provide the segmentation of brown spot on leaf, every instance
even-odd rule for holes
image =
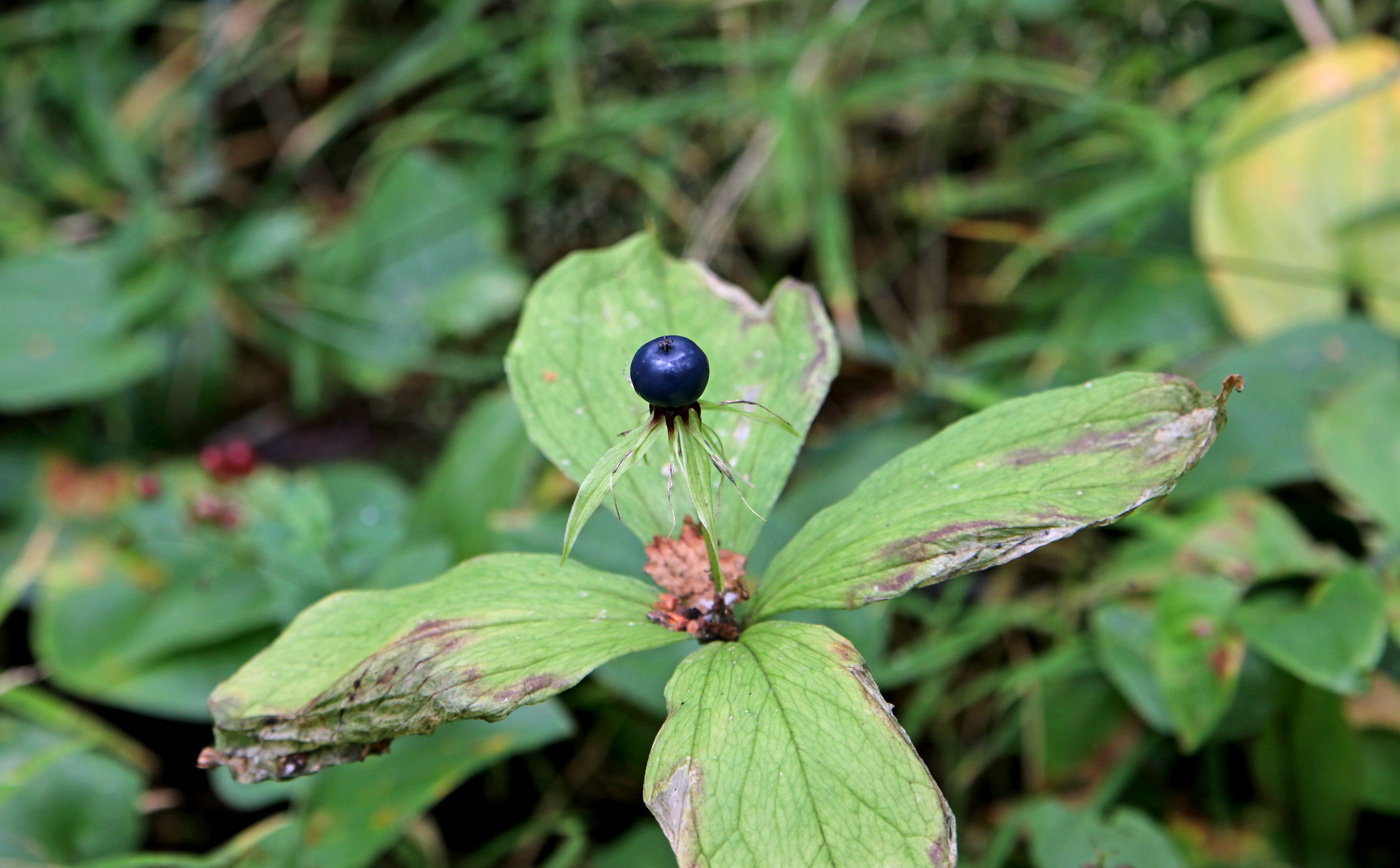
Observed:
[[[1032,447],[1015,450],[1007,454],[1005,463],[1012,466],[1024,466],[1041,463],[1062,457],[1101,452],[1119,451],[1130,448],[1142,440],[1147,431],[1157,426],[1157,420],[1149,420],[1128,428],[1115,431],[1090,430],[1080,435],[1061,447],[1049,450]]]

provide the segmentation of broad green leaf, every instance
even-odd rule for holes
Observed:
[[[711,375],[705,397],[709,401],[757,400],[805,434],[837,368],[838,352],[832,328],[814,291],[794,282],[779,283],[763,306],[695,263],[671,259],[652,236],[640,235],[605,250],[572,254],[542,277],[527,297],[520,325],[506,360],[510,385],[532,440],[568,477],[581,482],[622,431],[636,428],[647,406],[633,391],[626,375],[633,355],[644,342],[664,334],[680,334],[697,341],[710,359]],[[776,426],[757,423],[736,413],[706,414],[705,420],[722,439],[732,467],[745,484],[746,497],[760,515],[767,514],[786,480],[802,442]],[[617,482],[616,491],[622,519],[644,542],[673,528],[663,461],[654,459]],[[720,545],[742,553],[751,549],[763,523],[734,497],[724,496],[718,520]],[[678,515],[687,505],[682,494],[674,504]]]
[[[142,774],[108,755],[87,750],[89,743],[82,736],[66,735],[0,714],[0,863],[65,865],[129,851],[141,840],[142,824],[137,801],[144,784]]]
[[[878,469],[848,497],[815,516],[775,558],[757,591],[750,618],[803,608],[853,608],[963,573],[990,567],[1091,526],[1110,523],[1140,505],[1169,491],[1211,444],[1224,421],[1223,401],[1176,376],[1147,374],[1121,375],[1011,400],[960,421]]]
[[[1400,343],[1363,320],[1351,319],[1341,322],[1302,327],[1253,345],[1238,347],[1223,354],[1199,379],[1206,384],[1233,372],[1244,376],[1248,391],[1247,412],[1235,414],[1230,435],[1213,447],[1193,472],[1184,478],[1177,492],[1177,499],[1245,487],[1265,487],[1315,478],[1318,473],[1306,439],[1312,412],[1356,383],[1359,371],[1385,370],[1400,367]]]
[[[1148,816],[1133,808],[1119,808],[1110,816],[1102,817],[1090,809],[1075,809],[1055,801],[1045,800],[1029,806],[1022,814],[1030,839],[1030,854],[1034,868],[1085,868],[1089,866],[1130,866],[1134,868],[1185,868],[1186,864],[1164,829]]]
[[[1283,669],[1313,685],[1339,693],[1356,694],[1364,692],[1385,645],[1386,627],[1384,596],[1367,569],[1354,568],[1316,586],[1305,603],[1284,592],[1270,592],[1250,598],[1234,613],[1233,620],[1253,648]]]
[[[1315,414],[1310,427],[1310,443],[1315,464],[1327,482],[1356,502],[1369,514],[1384,524],[1392,536],[1400,536],[1400,375],[1395,367],[1385,367],[1357,383]]]
[[[658,595],[654,587],[633,579],[596,571],[572,562],[561,567],[552,555],[499,555],[476,557],[431,582],[391,590],[342,592],[328,597],[301,614],[274,644],[247,664],[213,693],[209,703],[216,723],[216,753],[240,781],[283,779],[363,758],[387,739],[430,731],[444,722],[466,718],[500,719],[522,705],[539,702],[567,688],[603,662],[624,654],[684,641],[690,637],[650,623],[645,616]]]
[[[669,716],[653,746],[645,781],[646,802],[666,833],[681,864],[698,868],[773,866],[952,866],[956,859],[953,818],[939,790],[884,701],[858,653],[844,638],[824,627],[787,622],[765,622],[749,627],[737,642],[707,644],[680,665],[666,690]]]
[[[1153,613],[1125,605],[1109,605],[1096,610],[1091,618],[1097,656],[1104,672],[1143,719],[1156,730],[1170,733],[1174,728],[1162,689],[1153,666],[1152,648],[1153,636]]]
[[[493,724],[482,721],[460,721],[444,725],[430,735],[401,740],[387,756],[373,758],[364,764],[331,768],[311,778],[285,784],[228,784],[226,789],[250,791],[252,795],[265,788],[295,786],[291,828],[299,843],[291,866],[353,868],[370,864],[402,835],[408,825],[467,778],[512,755],[535,749],[569,735],[574,727],[560,704],[551,701],[521,710],[505,720]]]
[[[162,344],[153,336],[128,334],[125,312],[108,267],[97,254],[86,252],[54,252],[21,259],[9,259],[0,265],[0,412],[25,412],[104,397],[154,373],[164,356]]]
[[[1242,592],[1239,586],[1225,579],[1182,577],[1165,584],[1158,592],[1152,643],[1153,665],[1168,714],[1184,751],[1193,751],[1204,742],[1231,704],[1245,652],[1244,643],[1227,622]]]
[[[1400,265],[1400,220],[1377,213],[1400,198],[1400,153],[1388,145],[1400,134],[1400,49],[1392,40],[1370,35],[1327,48],[1310,50],[1257,84],[1217,139],[1215,159],[1197,180],[1193,216],[1196,244],[1225,312],[1237,332],[1248,337],[1268,336],[1300,324],[1344,317],[1350,290],[1363,293],[1377,318],[1392,330],[1400,329],[1400,295],[1393,278]]]
[[[514,505],[528,483],[539,460],[538,453],[527,438],[519,413],[507,392],[499,391],[477,398],[455,427],[441,457],[427,474],[412,513],[411,528],[416,532],[441,534],[449,540],[457,557],[464,559],[496,550],[496,535],[490,522],[494,513]]]

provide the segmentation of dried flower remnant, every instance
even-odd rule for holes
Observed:
[[[745,574],[745,556],[723,549],[717,550],[725,585],[722,597],[718,596],[711,574],[707,548],[699,526],[687,515],[680,537],[676,539],[657,535],[646,549],[649,561],[643,570],[665,589],[647,618],[674,631],[690,633],[703,642],[715,640],[732,641],[738,638],[739,630],[732,613],[734,605],[748,598],[750,592],[741,580]]]

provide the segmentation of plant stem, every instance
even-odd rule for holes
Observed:
[[[1330,47],[1337,42],[1329,24],[1319,8],[1313,0],[1283,0],[1283,4],[1300,34],[1311,49]]]
[[[710,570],[716,593],[717,605],[723,606],[724,594],[724,581],[719,561],[718,552],[710,531],[708,527],[701,523],[701,531],[705,541],[710,564]]]

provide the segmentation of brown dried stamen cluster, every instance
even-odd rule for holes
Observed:
[[[646,548],[649,562],[643,570],[665,589],[647,618],[672,630],[690,633],[702,642],[715,640],[732,641],[738,638],[739,629],[732,612],[733,606],[749,597],[749,591],[741,580],[745,574],[745,556],[723,549],[718,550],[720,567],[724,577],[724,594],[718,597],[710,573],[709,562],[704,540],[697,525],[687,515],[680,537],[676,539],[658,536]]]

